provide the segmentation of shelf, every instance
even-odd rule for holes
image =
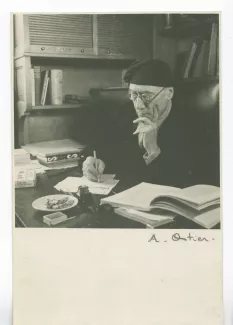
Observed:
[[[128,87],[118,86],[120,87],[113,87],[97,88],[90,88],[89,92],[90,94],[103,92],[103,91],[107,92],[105,91],[117,91],[115,92],[122,91],[127,91],[128,89]]]
[[[219,78],[217,76],[205,75],[207,76],[197,77],[186,78],[176,79],[175,81],[175,85],[184,84],[198,83],[198,82],[200,83],[208,81],[210,82],[214,82],[219,81]]]
[[[97,54],[99,55],[94,54],[90,55],[86,54],[84,57],[84,55],[74,54],[73,55],[67,54],[46,53],[26,52],[20,52],[22,53],[17,53],[14,55],[14,59],[16,60],[20,58],[25,56],[26,57],[45,58],[58,59],[79,59],[83,60],[88,59],[97,60],[105,60],[107,59],[111,61],[112,60],[118,60],[122,61],[127,60],[134,60],[137,58],[133,56],[125,54]]]
[[[37,105],[32,107],[32,109],[26,111],[29,113],[33,112],[34,111],[54,110],[59,110],[74,109],[86,107],[84,106],[88,104],[88,100],[86,103],[74,104],[65,103],[61,105]]]
[[[209,37],[211,30],[212,22],[207,21],[209,22],[195,22],[185,23],[172,27],[166,29],[162,29],[160,32],[160,36],[172,38],[172,37],[176,38],[181,37],[191,37],[200,36],[205,37],[203,38]]]

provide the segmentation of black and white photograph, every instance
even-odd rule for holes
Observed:
[[[12,43],[14,111],[14,144],[13,163],[15,216],[14,221],[16,228],[65,228],[166,229],[221,229],[220,178],[221,174],[220,153],[220,87],[219,32],[221,20],[218,13],[199,13],[109,14],[47,13],[13,13]]]

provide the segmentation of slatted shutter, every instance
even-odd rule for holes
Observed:
[[[28,23],[30,51],[42,53],[58,53],[63,52],[67,54],[93,54],[94,51],[93,46],[93,16],[85,14],[81,15],[73,14],[27,14]]]
[[[146,58],[151,57],[152,53],[152,19],[150,15],[138,15],[127,14],[123,15],[115,14],[116,15],[109,14],[97,15],[97,24],[98,46],[98,54],[106,54],[116,56],[123,56],[127,58]]]

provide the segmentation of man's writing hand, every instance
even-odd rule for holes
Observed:
[[[83,168],[82,166],[83,174],[88,180],[92,181],[97,182],[99,178],[103,173],[105,168],[105,164],[102,160],[98,159],[96,159],[93,157],[90,156],[86,158],[86,159],[83,163]]]

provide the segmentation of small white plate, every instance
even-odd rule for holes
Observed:
[[[54,195],[51,195],[42,197],[37,199],[32,203],[32,207],[37,210],[44,211],[48,212],[63,211],[70,209],[77,205],[78,201],[78,199],[77,198],[70,195],[58,194]],[[62,207],[54,208],[48,208],[47,204],[48,200],[59,200],[64,199],[66,198],[70,199],[67,202],[71,203],[67,206],[66,204],[62,209]]]

